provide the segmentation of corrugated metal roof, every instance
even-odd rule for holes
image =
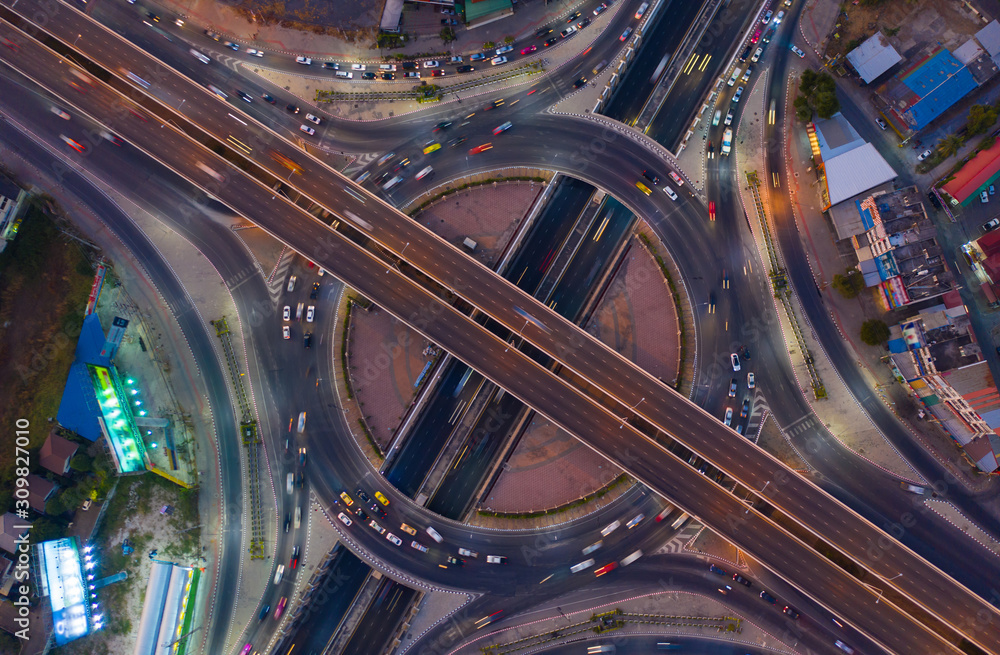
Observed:
[[[989,54],[991,57],[1000,54],[1000,23],[995,19],[974,35],[976,39]]]
[[[831,206],[835,205],[854,196],[894,179],[897,175],[890,165],[885,161],[872,144],[867,143],[850,151],[825,162],[827,184]]]
[[[902,59],[885,37],[882,32],[878,32],[846,55],[848,60],[866,83],[870,83],[888,70]]]

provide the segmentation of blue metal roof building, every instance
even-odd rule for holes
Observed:
[[[919,131],[978,86],[968,68],[943,47],[938,47],[911,67],[899,73],[896,78],[900,85],[892,95],[896,97],[897,102],[891,102],[895,113],[903,119],[913,131]]]

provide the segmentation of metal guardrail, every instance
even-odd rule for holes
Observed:
[[[232,343],[230,330],[226,318],[222,317],[212,323],[222,344],[224,355],[233,383],[234,394],[239,407],[240,435],[243,444],[247,450],[249,516],[251,529],[249,550],[251,559],[264,559],[264,535],[260,489],[260,440],[250,402]]]

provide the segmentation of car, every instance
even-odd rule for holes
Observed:
[[[463,57],[459,55],[454,55],[456,56],[451,56],[448,63],[453,64],[460,64],[464,62],[464,58]]]
[[[318,293],[321,286],[319,282],[314,282],[311,288],[310,292],[309,297],[314,300],[318,298]],[[313,265],[310,263],[310,267]]]
[[[293,548],[292,554],[290,560],[289,568],[293,570],[297,568],[297,565],[299,561],[300,553],[300,548],[297,544]]]
[[[784,614],[788,615],[791,619],[796,620],[800,618],[800,614],[790,606],[785,605],[782,611]]]
[[[340,492],[340,498],[342,499],[346,506],[350,506],[354,504],[354,502],[350,495],[345,491]]]
[[[733,113],[730,109],[727,114],[724,121],[724,125],[728,126],[731,125],[734,117]]]
[[[459,73],[463,73],[470,72],[474,71],[475,69],[473,66],[469,65],[464,65],[457,67],[456,71]]]
[[[752,74],[753,70],[753,66],[748,66],[746,70],[740,80],[745,83],[748,82]]]
[[[763,52],[763,47],[758,47],[754,52],[750,60],[754,63],[758,62]]]
[[[427,155],[441,149],[441,144],[437,142],[433,141],[428,141],[425,145],[423,149],[423,154]]]
[[[405,78],[414,79],[420,79],[420,73],[415,71],[407,71],[403,73],[403,74]]]
[[[240,655],[250,655],[253,648],[252,642],[248,642],[243,648]],[[137,0],[129,0],[130,3],[133,3]]]
[[[504,556],[491,555],[487,555],[486,559],[487,563],[493,564],[497,564],[502,565],[507,564],[508,558]]]
[[[413,536],[416,536],[417,530],[407,524],[404,523],[400,525],[400,529],[404,532]]]
[[[989,193],[990,195],[994,195],[995,193],[995,187],[992,183],[989,187]]]
[[[548,27],[542,27],[536,31],[534,35],[537,39],[545,36],[552,32],[554,28]]]
[[[369,515],[365,512],[363,508],[359,507],[354,510],[354,514],[358,517],[360,521],[365,522],[369,520]]]
[[[591,22],[590,18],[584,18],[583,20],[576,24],[577,30],[581,30],[590,24]]]
[[[732,103],[739,103],[743,92],[744,88],[743,86],[739,86],[736,91],[732,99]]]
[[[476,147],[469,150],[469,154],[478,154],[486,151],[493,148],[492,143],[487,143]]]
[[[752,582],[744,577],[737,573],[734,573],[732,577],[733,581],[742,584],[747,587],[752,587]]]
[[[284,565],[278,565],[274,578],[274,584],[279,584],[282,578],[285,569]]]
[[[877,117],[876,116],[875,121],[880,128],[880,129],[885,130],[887,129],[887,123],[881,117]]]
[[[735,397],[737,389],[737,380],[734,376],[731,381],[729,388],[729,397]]]
[[[283,338],[288,341],[291,337],[290,332],[290,326],[286,325],[285,324],[282,328]]]
[[[429,526],[426,529],[426,533],[439,544],[443,542],[443,538],[433,527]]]
[[[664,185],[663,189],[667,196],[671,198],[674,202],[678,200],[678,196],[676,192],[668,185]]]
[[[491,59],[491,65],[495,66],[504,64],[508,63],[508,59],[504,56],[498,56]]]
[[[274,618],[278,620],[281,616],[286,606],[287,602],[287,597],[282,597],[278,603],[275,611]]]
[[[312,342],[312,333],[307,331],[304,335],[304,347],[308,349],[311,348]]]
[[[235,51],[239,51],[239,44],[228,41],[223,41],[223,45]]]
[[[373,80],[377,79],[377,74],[374,72],[366,72],[362,74],[362,79],[369,80]]]
[[[636,187],[647,196],[651,195],[652,190],[640,181],[637,181],[635,184]]]
[[[351,518],[347,516],[343,511],[338,514],[338,519],[346,526],[351,526],[353,522]]]
[[[442,565],[438,565],[442,568],[447,568],[448,565],[464,566],[465,561],[450,555],[446,557],[446,564]]]
[[[577,32],[577,28],[574,26],[570,26],[560,32],[560,36],[565,39]]]
[[[264,54],[263,51],[256,49],[251,48],[246,50],[246,53],[249,55],[259,57],[263,57]]]
[[[536,45],[531,45],[526,47],[521,50],[521,55],[525,55],[530,54],[537,51],[537,49],[538,49]]]
[[[307,65],[307,66],[312,64],[312,59],[307,57],[302,56],[298,56],[295,60],[297,64],[298,63],[303,65]]]
[[[403,181],[403,177],[398,175],[393,177],[381,187],[384,191],[388,191],[395,187]]]
[[[635,19],[637,20],[642,18],[649,6],[649,2],[643,2],[639,7],[634,16]]]
[[[728,573],[723,569],[712,564],[709,568],[710,572],[715,574],[724,576],[728,576]]]
[[[275,98],[270,95],[266,93],[265,93],[261,95],[262,100],[263,99],[270,104],[274,105],[276,102]]]
[[[369,504],[369,509],[381,519],[386,520],[387,518],[387,514],[381,506],[374,502]]]
[[[463,135],[449,141],[448,144],[449,147],[452,148],[459,146],[467,140],[467,137]]]
[[[593,10],[593,15],[596,16],[600,15],[603,11],[605,11],[608,7],[606,3],[603,3]]]
[[[932,150],[931,149],[927,149],[917,157],[918,161],[922,161],[926,159],[932,154]]]
[[[241,90],[236,90],[236,94],[243,100],[248,103],[252,103],[252,97],[248,94]]]
[[[741,409],[740,418],[745,418],[748,416],[750,407],[750,402],[749,398],[745,398],[742,404]]]
[[[505,45],[495,50],[495,55],[502,55],[513,51],[513,45]]]
[[[395,74],[387,72],[383,72],[382,74],[381,72],[381,79],[387,81],[391,81],[395,79]]]
[[[478,558],[478,552],[474,551],[464,548],[458,548],[458,554],[464,557]]]
[[[70,120],[70,114],[60,108],[55,106],[51,106],[50,111],[57,116],[65,120]]]
[[[548,47],[558,42],[558,37],[553,37],[551,38],[546,40],[543,44],[544,47]]]
[[[669,171],[669,175],[671,178],[679,187],[684,185],[684,181],[677,173],[673,171]]]
[[[714,201],[709,201],[708,209],[710,221],[715,221],[716,217],[716,209]]]
[[[390,503],[389,499],[380,491],[376,491],[374,494],[376,499],[383,505],[388,506]]]
[[[854,649],[842,641],[837,639],[834,644],[840,649],[845,652],[849,655],[853,655],[855,653]]]
[[[570,567],[571,572],[574,573],[579,572],[588,568],[594,565],[595,561],[594,559],[588,559]]]
[[[805,57],[805,53],[800,49],[793,45],[790,45],[790,50],[800,58],[804,58]]]
[[[645,517],[642,512],[631,519],[626,525],[627,529],[631,529],[639,524]]]
[[[725,426],[731,426],[732,419],[733,415],[733,409],[727,406],[724,421]]]
[[[785,10],[780,10],[774,19],[774,23],[776,24],[780,24],[783,19],[785,15]]]
[[[980,197],[981,203],[985,204],[989,202],[989,199],[988,192],[984,190],[984,191],[981,192]]]
[[[85,152],[86,148],[81,144],[73,139],[64,135],[60,134],[60,139],[69,146],[78,152],[81,153]]]
[[[660,179],[656,174],[651,172],[647,170],[643,170],[641,175],[655,185],[659,185]]]
[[[270,613],[270,604],[265,604],[262,608],[259,614],[259,621],[264,621]]]
[[[767,10],[761,20],[761,23],[765,24],[769,23],[773,13],[772,10]]]
[[[319,126],[322,122],[322,119],[310,113],[306,113],[305,119]]]
[[[432,132],[437,132],[448,128],[454,123],[451,121],[441,121],[433,128]]]
[[[91,506],[93,501],[92,500],[88,498],[84,502],[81,508],[82,511],[88,511]]]
[[[616,520],[601,530],[601,536],[606,537],[620,527],[620,521]]]
[[[378,534],[385,534],[386,530],[381,526],[373,519],[369,521],[368,525],[375,530]]]
[[[360,487],[356,489],[357,496],[365,503],[371,503],[372,501],[369,495],[365,492]]]
[[[421,180],[429,175],[433,172],[433,166],[427,166],[417,173],[415,177],[416,180]]]
[[[352,64],[351,66],[351,70],[354,71],[360,71],[362,72],[366,70],[366,65],[362,64]]]
[[[603,544],[603,540],[600,540],[582,549],[582,555],[588,555],[593,552],[600,548]]]
[[[627,39],[628,39],[632,32],[632,28],[633,27],[629,26],[623,32],[620,36],[619,39],[622,43],[623,42]]]
[[[316,134],[315,129],[304,124],[302,124],[299,129],[303,132],[311,136]]]
[[[436,60],[432,60],[423,62],[422,67],[426,69],[431,69],[440,67],[440,62]]]
[[[612,562],[599,568],[594,571],[595,577],[599,577],[617,568],[619,564],[616,562]]]
[[[284,532],[288,534],[291,524],[291,514],[286,512],[286,516],[284,522]]]
[[[997,228],[1000,227],[1000,217],[997,217],[984,224],[981,226],[981,230],[985,233]]]
[[[398,547],[402,545],[402,540],[398,537],[391,533],[386,534],[386,539]]]
[[[512,127],[512,124],[509,120],[493,129],[493,135],[498,135],[508,130]]]
[[[776,604],[776,598],[771,595],[765,591],[760,591],[759,597],[772,604]]]
[[[579,11],[576,11],[570,15],[566,21],[568,23],[572,23],[583,14]]]
[[[212,39],[216,41],[220,41],[220,35],[216,33],[206,29],[204,32],[205,35]],[[129,4],[134,4],[136,0],[129,0]]]
[[[152,12],[147,12],[147,16],[151,21],[156,22],[160,22],[161,18],[156,14]]]
[[[736,353],[731,353],[731,364],[734,372],[740,372],[741,368],[739,357]]]
[[[314,321],[315,313],[315,306],[309,305],[307,310],[306,317],[306,321],[310,323]]]
[[[286,105],[286,110],[294,114],[298,114],[300,110],[296,105],[290,103]]]
[[[759,42],[762,32],[762,31],[759,27],[754,33],[750,41],[751,44],[755,44]]]
[[[428,552],[428,548],[417,541],[412,539],[410,546],[415,549],[421,552],[426,553]]]

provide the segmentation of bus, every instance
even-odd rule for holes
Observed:
[[[675,530],[679,528],[689,517],[687,513],[682,513],[674,522],[670,528]]]

